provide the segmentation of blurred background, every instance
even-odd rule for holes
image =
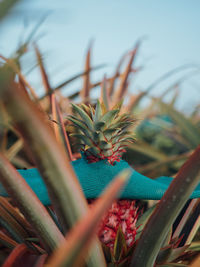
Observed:
[[[133,130],[136,142],[128,146],[127,151],[123,156],[126,161],[138,171],[152,178],[160,176],[174,176],[188,157],[200,143],[200,57],[198,50],[200,44],[199,29],[199,18],[200,2],[196,0],[170,0],[166,1],[152,0],[131,1],[127,0],[93,1],[63,1],[46,1],[4,0],[4,3],[17,2],[0,24],[0,65],[10,57],[10,67],[17,69],[19,80],[23,89],[28,91],[31,97],[44,111],[53,126],[60,134],[60,139],[65,145],[65,134],[68,134],[74,158],[80,157],[79,150],[72,136],[73,130],[66,116],[73,113],[70,103],[82,103],[94,105],[100,96],[110,109],[124,98],[123,107],[121,112],[133,114],[137,121]],[[10,159],[17,168],[29,168],[33,166],[32,159],[27,159],[22,140],[4,126],[4,133],[1,140],[8,140],[2,146],[10,151]],[[57,111],[52,107],[57,105]],[[62,129],[57,125],[62,125]]]
[[[123,54],[132,48],[139,39],[143,40],[137,55],[135,66],[142,68],[132,79],[129,89],[130,93],[136,93],[140,90],[145,90],[153,82],[165,73],[179,66],[188,65],[188,67],[174,74],[153,89],[151,95],[160,96],[163,91],[177,80],[185,76],[184,81],[181,86],[179,97],[175,105],[184,112],[191,112],[192,108],[199,103],[200,95],[199,70],[200,56],[198,52],[200,44],[199,26],[200,26],[199,18],[200,2],[196,0],[170,0],[166,1],[154,0],[108,0],[94,1],[90,0],[82,1],[78,0],[70,1],[59,0],[39,1],[40,0],[30,1],[21,0],[11,11],[9,16],[1,23],[0,28],[1,41],[0,46],[0,54],[8,57],[12,55],[17,48],[27,37],[36,25],[41,24],[33,38],[38,45],[43,56],[46,68],[53,86],[82,71],[84,66],[85,56],[88,46],[92,41],[92,66],[105,65],[92,73],[91,80],[95,82],[101,79],[106,72],[108,76],[113,74],[116,65]],[[36,61],[34,52],[32,48],[22,59],[24,72],[28,72],[27,78],[39,94],[43,95],[42,82],[37,68],[30,72]],[[80,90],[81,80],[72,83],[62,91],[67,95]],[[98,93],[94,90],[93,94]]]

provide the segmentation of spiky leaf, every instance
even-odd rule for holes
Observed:
[[[91,130],[95,129],[93,127],[93,123],[91,119],[85,111],[78,106],[74,104],[72,104],[72,106],[74,109],[80,116],[86,124],[89,129]]]
[[[124,252],[125,254],[127,251],[127,247],[125,238],[123,233],[121,227],[119,227],[117,233],[116,239],[115,240],[113,254],[114,252],[114,257],[116,261],[120,261],[121,258]]]
[[[103,115],[103,118],[102,116],[101,121],[103,121],[107,124],[109,124],[107,125],[111,124],[112,121],[119,112],[119,110],[110,110],[110,111]]]
[[[100,121],[99,120],[102,115],[102,110],[101,105],[98,99],[97,101],[95,113],[94,120],[94,122]]]

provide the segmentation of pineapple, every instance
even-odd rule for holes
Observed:
[[[133,136],[130,130],[136,120],[129,114],[120,114],[122,102],[115,106],[113,109],[109,110],[106,109],[104,104],[98,101],[95,109],[90,105],[81,104],[80,106],[73,104],[72,105],[75,112],[78,116],[70,115],[68,119],[69,119],[76,130],[76,132],[71,134],[71,136],[75,137],[79,146],[81,150],[84,154],[89,163],[95,162],[106,159],[112,166],[116,161],[119,162],[123,153],[128,143],[134,142]]]
[[[113,249],[119,229],[121,229],[122,234],[123,232],[124,237],[127,247],[129,247],[133,246],[137,232],[136,221],[137,223],[138,213],[138,209],[135,205],[135,201],[127,200],[121,200],[114,203],[113,203],[107,214],[106,214],[101,223],[98,234],[101,241],[104,244],[112,249]]]

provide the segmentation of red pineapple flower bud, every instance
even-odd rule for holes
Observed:
[[[138,208],[135,207],[135,201],[127,200],[121,200],[112,204],[112,207],[104,217],[101,223],[98,234],[101,241],[102,242],[107,246],[111,248],[113,248],[114,244],[117,234],[118,228],[121,227],[123,233],[126,241],[127,246],[130,247],[134,244],[137,231],[136,222],[137,222],[138,214]]]

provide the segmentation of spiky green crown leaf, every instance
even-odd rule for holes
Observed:
[[[89,162],[94,162],[103,159],[107,159],[110,164],[112,164],[116,161],[119,161],[122,154],[125,150],[126,146],[130,143],[134,142],[133,135],[131,129],[135,121],[131,114],[120,114],[120,111],[122,103],[120,103],[111,110],[106,110],[104,104],[97,101],[96,108],[95,108],[90,105],[88,106],[84,104],[78,105],[72,104],[75,115],[70,115],[68,118],[69,120],[75,128],[76,132],[70,135],[75,137],[78,145],[80,145],[81,150],[85,153],[87,158]]]

